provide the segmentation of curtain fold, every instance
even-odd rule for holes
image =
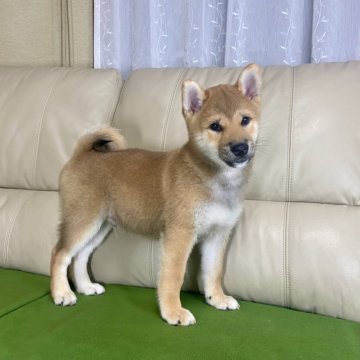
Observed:
[[[337,1],[331,0],[188,0],[181,1],[163,0],[94,0],[95,28],[95,66],[105,68],[110,67],[120,69],[125,76],[133,69],[151,67],[183,67],[226,66],[231,67],[242,66],[254,62],[264,65],[284,64],[291,65],[313,62],[327,62],[360,59],[360,0]]]

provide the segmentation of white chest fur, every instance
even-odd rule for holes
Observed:
[[[203,236],[212,232],[220,228],[226,228],[228,229],[234,227],[241,214],[242,208],[241,191],[244,181],[241,170],[232,169],[209,182],[210,197],[199,206],[196,212],[196,227],[198,236]]]

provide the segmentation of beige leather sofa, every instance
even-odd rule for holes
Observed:
[[[227,291],[241,299],[277,305],[360,322],[360,159],[360,62],[339,64],[306,65],[298,67],[270,67],[263,70],[262,113],[260,138],[247,193],[245,211],[228,251],[224,284]],[[182,81],[189,78],[206,87],[220,83],[234,83],[239,75],[240,69],[152,69],[135,71],[125,83],[117,71],[61,68],[16,68],[0,67],[0,266],[48,275],[50,252],[57,239],[58,209],[57,182],[59,171],[70,156],[75,143],[84,130],[95,125],[110,124],[121,129],[130,146],[162,151],[180,146],[186,139],[186,128],[182,118],[180,93]],[[106,283],[118,283],[155,288],[158,272],[159,245],[156,239],[148,239],[116,229],[95,253],[92,260],[92,270],[95,278]],[[201,280],[197,279],[198,257],[196,249],[188,266],[184,289],[202,290]]]

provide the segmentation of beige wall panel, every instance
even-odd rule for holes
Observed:
[[[0,65],[8,65],[71,66],[93,67],[93,9],[91,0],[0,0]]]

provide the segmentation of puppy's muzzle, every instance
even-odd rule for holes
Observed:
[[[249,145],[248,141],[243,141],[236,143],[230,143],[220,151],[220,158],[228,165],[232,167],[237,167],[241,164],[248,163],[246,162],[250,161],[254,154],[253,146]]]
[[[232,145],[230,145],[230,151],[238,158],[242,158],[246,156],[248,154],[249,150],[249,146],[247,143],[243,142]]]

